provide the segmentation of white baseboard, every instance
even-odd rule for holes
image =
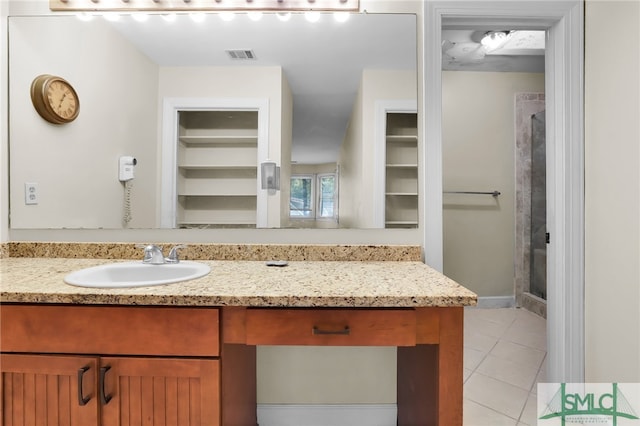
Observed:
[[[257,404],[257,418],[259,426],[395,426],[397,422],[397,404],[363,404],[341,405],[313,405],[291,404],[282,405],[272,404]]]
[[[478,297],[477,308],[489,309],[502,308],[510,308],[515,306],[515,296],[499,296],[495,297]]]

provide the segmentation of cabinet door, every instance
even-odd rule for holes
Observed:
[[[98,424],[98,408],[96,388],[97,378],[97,358],[87,357],[40,355],[24,355],[2,354],[0,358],[0,370],[2,377],[0,389],[0,417],[3,426],[32,425],[89,426]]]
[[[131,358],[119,357],[103,357],[101,361],[101,374],[104,378],[100,391],[108,402],[102,406],[103,426],[117,425],[122,426],[220,426],[219,361],[204,359]]]

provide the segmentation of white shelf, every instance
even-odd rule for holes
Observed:
[[[417,168],[419,164],[415,163],[402,163],[404,164],[398,163],[390,163],[385,166],[388,168]]]
[[[180,136],[180,141],[187,145],[205,145],[243,147],[257,147],[257,136],[228,136],[218,135],[220,136],[212,135],[204,135],[202,136]]]
[[[386,130],[385,191],[385,228],[416,228],[418,224],[418,151],[417,124],[417,114],[405,113],[387,113]]]
[[[257,112],[211,110],[213,111],[180,111],[180,130],[177,163],[178,172],[177,187],[178,202],[177,209],[177,225],[181,227],[204,228],[211,227],[256,226],[257,220],[258,131],[257,126]]]
[[[417,139],[418,141],[417,135],[388,135],[386,136],[386,140],[387,142],[396,143],[415,143],[417,146]]]

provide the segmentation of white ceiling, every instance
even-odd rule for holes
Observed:
[[[292,160],[301,163],[335,162],[348,122],[364,68],[410,70],[416,70],[416,15],[352,14],[347,22],[336,22],[332,14],[323,14],[317,23],[309,23],[302,14],[292,14],[290,21],[282,22],[273,14],[265,14],[259,22],[251,21],[246,14],[237,14],[232,22],[224,22],[218,15],[209,14],[204,22],[194,23],[187,15],[180,15],[175,22],[166,22],[159,16],[153,15],[149,21],[140,23],[127,16],[112,24],[151,59],[164,66],[282,66],[293,93],[294,118]],[[251,49],[255,54],[256,60],[232,60],[224,51],[229,49]]]
[[[290,20],[283,22],[274,13],[263,15],[259,21],[252,21],[247,14],[235,14],[233,21],[223,21],[218,14],[206,14],[202,22],[195,22],[187,15],[177,15],[176,21],[168,22],[159,15],[150,15],[148,21],[139,22],[126,15],[112,25],[151,59],[162,66],[281,66],[293,92],[294,117],[292,161],[306,164],[335,162],[341,145],[364,68],[408,70],[416,70],[416,16],[408,14],[351,14],[347,22],[337,22],[331,13],[322,13],[318,22],[308,22],[303,14],[292,14]],[[443,70],[544,72],[544,33],[524,33],[513,37],[502,49],[486,54],[478,43],[484,32],[469,30],[445,30],[443,32]],[[246,60],[231,59],[225,51],[232,49],[253,50],[256,59]]]

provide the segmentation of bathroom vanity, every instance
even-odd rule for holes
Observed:
[[[70,424],[134,425],[150,419],[157,424],[229,425],[256,426],[256,345],[377,346],[397,346],[397,389],[398,425],[462,425],[463,353],[463,306],[476,304],[476,295],[421,262],[292,262],[285,268],[268,267],[260,261],[205,261],[212,267],[209,276],[186,282],[155,287],[123,289],[96,289],[72,287],[63,283],[63,276],[72,271],[108,261],[92,259],[36,259],[10,258],[0,260],[2,283],[0,297],[2,368],[3,419],[25,419],[28,425],[45,416],[71,419]]]

